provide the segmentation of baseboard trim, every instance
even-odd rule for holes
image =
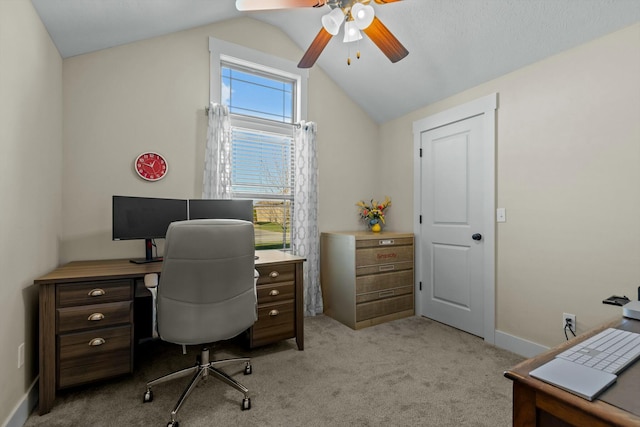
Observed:
[[[30,386],[27,392],[16,406],[12,413],[5,421],[4,427],[21,427],[25,424],[28,417],[38,404],[39,396],[39,375]]]
[[[549,348],[533,342],[511,335],[501,331],[495,330],[495,345],[500,348],[508,350],[524,357],[530,358],[548,350]]]

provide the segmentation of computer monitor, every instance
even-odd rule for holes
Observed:
[[[161,261],[161,258],[154,258],[152,254],[152,239],[165,237],[170,222],[188,220],[187,207],[187,200],[179,199],[150,198],[144,197],[120,196],[114,195],[112,202],[112,240],[124,240],[141,239],[145,240],[145,259],[132,259],[131,262],[139,263]]]
[[[238,219],[253,222],[253,200],[225,199],[189,199],[189,219]]]

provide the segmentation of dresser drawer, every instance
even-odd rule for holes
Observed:
[[[395,288],[382,290],[360,294],[356,296],[356,302],[357,304],[374,301],[382,300],[387,298],[399,296],[404,295],[408,295],[413,293],[413,286],[404,286]]]
[[[84,306],[59,308],[56,310],[57,318],[56,324],[58,333],[62,333],[77,330],[106,327],[121,324],[127,324],[132,322],[132,305],[131,301],[122,301],[113,303],[95,304]]]
[[[259,274],[257,285],[285,282],[293,282],[295,279],[295,264],[280,264],[269,266],[270,265],[260,266],[256,268]]]
[[[356,321],[358,322],[407,310],[413,310],[413,293],[410,294],[387,298],[380,300],[358,304],[356,306]]]
[[[257,296],[259,305],[294,299],[295,297],[295,291],[294,282],[287,282],[283,283],[278,283],[261,285],[257,286]]]
[[[360,267],[383,264],[390,264],[402,262],[409,262],[413,263],[413,245],[408,246],[390,246],[386,247],[364,248],[356,250],[356,268]]]
[[[58,336],[58,376],[57,381],[59,389],[132,372],[131,346],[132,342],[130,325],[95,330],[80,333],[64,334]]]
[[[93,282],[77,284],[61,284],[56,287],[56,295],[57,307],[61,307],[78,306],[130,300],[132,297],[132,287],[129,281],[100,281],[98,282]]]
[[[360,239],[356,240],[356,248],[358,249],[362,248],[381,247],[396,246],[409,245],[413,245],[413,237],[407,237],[399,238],[387,237],[389,238],[371,239]]]
[[[414,274],[413,270],[406,270],[397,272],[360,276],[356,277],[356,295],[366,293],[386,290],[405,286],[409,286],[413,287],[414,281]]]

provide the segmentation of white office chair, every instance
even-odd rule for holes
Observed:
[[[155,323],[153,329],[162,340],[185,346],[195,344],[202,345],[232,338],[249,328],[257,319],[257,307],[254,235],[253,224],[247,221],[214,219],[175,222],[170,225],[166,235],[165,253],[161,275],[152,274],[145,277],[145,284],[154,298],[153,308]],[[193,377],[172,411],[168,427],[179,427],[176,415],[182,405],[201,378],[212,376],[233,387],[245,395],[240,406],[244,410],[250,409],[249,389],[218,368],[230,363],[245,362],[244,375],[251,374],[252,368],[249,358],[238,358],[215,361],[210,361],[209,350],[205,345],[195,366],[171,373],[149,382],[142,401],[149,402],[153,400],[152,386],[189,375]]]

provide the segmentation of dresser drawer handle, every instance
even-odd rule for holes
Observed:
[[[279,311],[276,309],[274,309],[269,312],[269,316],[274,317],[278,315],[279,315]]]
[[[386,239],[384,240],[379,240],[379,245],[392,245],[394,244],[394,240],[392,239]]]
[[[95,297],[102,296],[106,294],[106,293],[103,289],[97,288],[90,291],[89,290],[88,296]]]
[[[269,277],[273,279],[277,278],[279,276],[279,272],[275,271],[273,271],[269,273]]]
[[[385,291],[379,292],[379,297],[381,298],[393,296],[395,294],[394,290],[387,290],[389,291]]]
[[[88,317],[88,321],[99,321],[104,319],[105,318],[104,314],[100,313],[93,313]]]
[[[379,266],[379,271],[390,271],[395,269],[395,265],[393,264],[386,264],[388,265],[383,265]]]
[[[269,292],[269,296],[278,296],[280,294],[279,290],[275,289],[274,289]]]
[[[89,342],[89,346],[98,346],[102,345],[106,343],[105,339],[101,338],[94,338]]]

